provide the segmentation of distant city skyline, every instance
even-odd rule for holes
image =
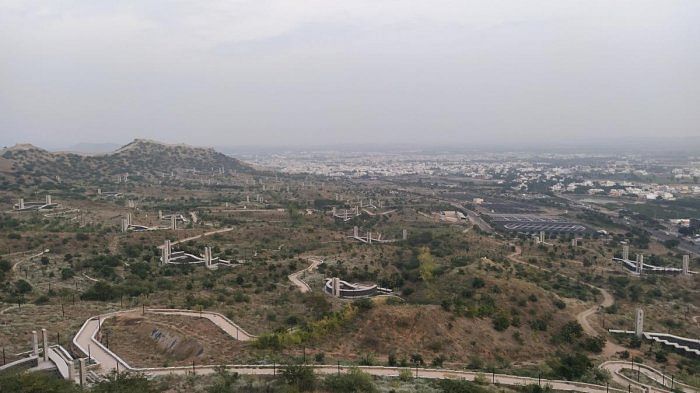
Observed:
[[[4,54],[0,72],[0,146],[26,142],[52,149],[83,143],[125,143],[137,137],[217,148],[356,145],[495,146],[584,146],[601,142],[601,147],[608,147],[607,138],[643,144],[643,139],[684,141],[700,135],[700,50],[700,1],[431,1],[216,1],[105,1],[46,2],[35,0],[11,0],[0,3],[0,49]]]

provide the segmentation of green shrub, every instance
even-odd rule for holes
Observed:
[[[304,365],[287,365],[282,371],[282,377],[286,384],[294,387],[300,391],[313,391],[316,381],[316,377],[312,368]]]
[[[335,375],[330,375],[325,378],[324,382],[324,386],[328,391],[336,393],[373,393],[378,391],[374,384],[371,376],[357,368],[351,368],[348,373]]]

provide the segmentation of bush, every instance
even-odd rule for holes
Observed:
[[[282,376],[286,384],[293,386],[300,391],[313,391],[316,381],[316,377],[313,371],[313,368],[302,365],[287,365],[282,372]]]
[[[16,282],[15,283],[15,288],[16,292],[20,294],[24,294],[28,293],[32,291],[32,287],[30,283],[22,279],[21,279]]]
[[[105,301],[114,300],[120,296],[120,292],[118,289],[107,283],[101,281],[96,283],[90,288],[81,295],[81,299],[86,300],[90,300]]]
[[[164,391],[154,382],[148,379],[142,374],[122,372],[122,373],[113,372],[107,376],[107,379],[100,382],[93,386],[91,393],[130,393],[134,392],[145,393],[158,393]]]
[[[568,353],[559,355],[559,357],[549,362],[552,369],[556,377],[562,377],[568,380],[574,380],[579,379],[590,370],[593,368],[593,364],[589,358],[583,353]]]
[[[61,271],[61,276],[62,280],[66,280],[74,277],[75,276],[75,272],[70,268],[63,268]]]
[[[52,375],[41,373],[13,373],[9,372],[0,374],[0,393],[43,393],[47,392],[56,393],[77,393],[82,391],[79,386],[71,382],[57,378]]]
[[[411,370],[409,369],[402,369],[399,374],[398,378],[400,378],[398,379],[405,382],[413,379],[413,374]]]
[[[464,380],[458,380],[444,379],[435,381],[436,386],[441,392],[448,393],[486,393],[489,391],[477,383],[472,382]]]
[[[370,375],[357,368],[351,368],[346,374],[330,375],[325,378],[324,382],[324,386],[328,391],[336,393],[372,393],[377,392],[377,390]]]
[[[510,320],[507,315],[503,313],[499,313],[493,318],[492,322],[494,329],[500,332],[505,331],[510,325]]]

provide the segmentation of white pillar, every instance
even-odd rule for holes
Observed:
[[[49,205],[52,203],[51,195],[49,194],[47,194],[46,197],[46,204]]]
[[[75,372],[75,360],[67,360],[68,372],[68,380],[72,382],[75,382],[75,377],[76,379]]]
[[[80,358],[79,361],[79,370],[80,386],[86,386],[87,382],[86,360],[85,358]]]
[[[171,217],[171,228],[172,230],[176,230],[177,228],[176,218],[175,214],[172,214]]]
[[[39,353],[38,344],[38,338],[37,333],[36,331],[32,331],[32,351],[33,355],[38,357]]]
[[[635,334],[636,336],[641,338],[643,335],[644,313],[642,309],[638,308],[636,311],[635,330]]]
[[[128,228],[128,222],[126,218],[122,218],[121,222],[121,226],[122,232],[127,232]]]
[[[332,215],[335,216],[336,216],[336,209],[335,205],[332,209]]]
[[[25,207],[24,203],[24,199],[22,198],[20,198],[19,201],[19,209],[24,209]]]
[[[100,195],[102,194],[102,192],[101,188],[98,188],[97,190],[97,194]]]
[[[682,270],[683,275],[689,275],[689,255],[683,255]]]
[[[204,250],[204,254],[205,264],[206,268],[210,269],[212,265],[211,262],[212,257],[211,256],[211,248],[207,246]]]
[[[573,238],[571,242],[572,247],[577,247],[577,238]]]
[[[357,226],[354,226],[353,231],[353,235],[356,239],[359,235],[359,230]]]
[[[643,261],[644,257],[643,254],[637,254],[637,258],[636,273],[640,275],[641,275],[643,271]]]
[[[45,362],[49,360],[48,355],[48,340],[47,333],[46,329],[42,328],[42,339],[43,355],[43,359]]]
[[[339,278],[335,277],[332,279],[333,295],[333,296],[338,297],[340,297],[340,282]]]
[[[128,225],[131,225],[132,223],[132,215],[131,213],[127,213],[127,221]]]
[[[403,240],[407,240],[407,231],[408,230],[404,229],[402,231],[402,238]]]
[[[540,231],[539,236],[539,241],[540,243],[544,243],[545,239],[545,233],[544,231]]]
[[[170,240],[166,239],[163,246],[163,251],[162,255],[163,257],[162,259],[164,264],[165,264],[169,263],[170,259],[171,249],[171,245]]]
[[[623,245],[622,258],[624,260],[629,260],[629,245],[625,245],[627,244]]]
[[[371,245],[372,239],[372,235],[371,231],[368,231],[367,236],[369,245],[370,243]]]

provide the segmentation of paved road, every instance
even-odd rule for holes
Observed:
[[[318,266],[323,263],[323,260],[317,257],[307,257],[312,262],[309,266],[301,270],[291,274],[288,277],[293,284],[299,288],[300,292],[304,293],[312,291],[307,283],[303,281],[300,277],[302,275],[306,272],[309,272],[313,270]]]

